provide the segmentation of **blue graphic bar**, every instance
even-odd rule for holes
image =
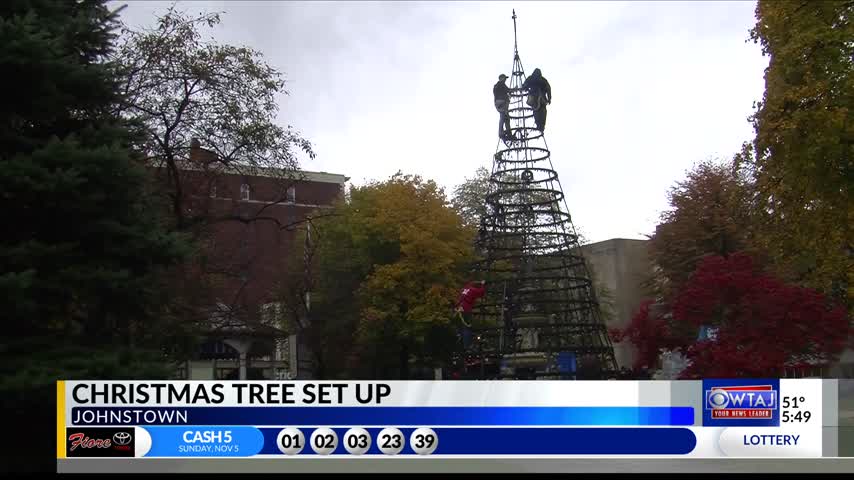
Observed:
[[[145,456],[150,457],[248,457],[259,453],[265,445],[265,438],[261,431],[253,427],[240,426],[204,427],[198,428],[192,427],[156,426],[144,428],[151,437],[151,448]],[[274,436],[273,443],[274,449],[276,440]]]
[[[247,425],[375,426],[384,425],[407,426],[661,426],[689,426],[694,424],[694,407],[189,407],[185,408],[167,407],[134,408],[120,407],[73,407],[71,417],[72,425]]]
[[[697,443],[696,435],[687,428],[651,428],[433,428],[439,443],[432,455],[684,455],[693,451]],[[261,454],[282,455],[276,444],[279,429],[262,428],[265,443]],[[372,441],[371,446],[365,455],[383,455],[376,444],[380,428],[368,428]],[[338,437],[338,445],[332,455],[349,455],[342,442],[347,429],[333,428]],[[400,455],[415,455],[410,442],[413,428],[401,428],[406,441]],[[316,455],[307,444],[298,455]],[[313,428],[300,428],[306,439],[310,438]]]

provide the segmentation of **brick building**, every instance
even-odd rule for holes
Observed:
[[[195,357],[180,368],[177,376],[193,380],[245,378],[274,379],[283,375],[294,357],[288,354],[295,342],[294,338],[277,338],[277,329],[270,322],[269,311],[274,310],[278,283],[289,258],[294,258],[294,249],[304,247],[295,243],[298,229],[304,228],[303,219],[331,207],[334,202],[343,196],[347,177],[339,174],[303,171],[284,173],[280,171],[247,167],[225,173],[215,171],[216,159],[215,154],[194,141],[191,148],[188,168],[182,171],[182,188],[189,215],[205,217],[210,241],[206,249],[209,260],[208,267],[216,279],[210,324],[213,333]]]

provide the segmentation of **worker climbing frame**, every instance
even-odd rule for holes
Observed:
[[[482,219],[476,247],[480,259],[472,277],[487,279],[487,294],[474,309],[473,334],[474,342],[468,349],[460,351],[456,359],[463,379],[518,378],[602,379],[615,377],[617,368],[612,345],[602,318],[589,270],[582,255],[578,240],[544,134],[535,127],[533,108],[526,102],[528,92],[521,88],[526,78],[516,42],[516,15],[514,10],[514,53],[512,73],[510,77],[510,109],[511,136],[500,141],[493,158],[489,189],[485,200],[487,211]]]

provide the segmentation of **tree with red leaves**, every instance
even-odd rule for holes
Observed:
[[[658,361],[661,350],[666,349],[670,341],[670,330],[666,319],[653,313],[653,300],[647,300],[641,304],[638,311],[632,318],[628,326],[624,330],[610,329],[611,338],[616,342],[629,341],[636,349],[633,370],[638,371],[654,368]]]
[[[737,253],[727,257],[711,256],[704,258],[689,280],[679,291],[668,312],[663,314],[653,312],[649,302],[643,304],[626,329],[614,333],[615,339],[627,339],[639,349],[635,368],[655,365],[661,349],[676,350],[685,355],[689,365],[680,376],[686,378],[780,376],[784,368],[826,364],[834,360],[845,347],[851,327],[844,308],[830,304],[824,295],[810,289],[786,284],[758,270],[749,255]],[[718,331],[714,339],[697,341],[685,335],[686,330],[696,332],[703,326],[714,326]]]

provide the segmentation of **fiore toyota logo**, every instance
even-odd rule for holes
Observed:
[[[129,432],[118,432],[114,434],[112,438],[114,444],[121,446],[125,446],[130,444],[132,438]]]
[[[69,444],[69,451],[73,451],[79,448],[86,449],[99,448],[104,449],[112,447],[109,439],[91,438],[80,432],[71,434],[68,438]]]
[[[66,453],[68,457],[134,457],[134,443],[133,428],[75,428],[67,430]]]

